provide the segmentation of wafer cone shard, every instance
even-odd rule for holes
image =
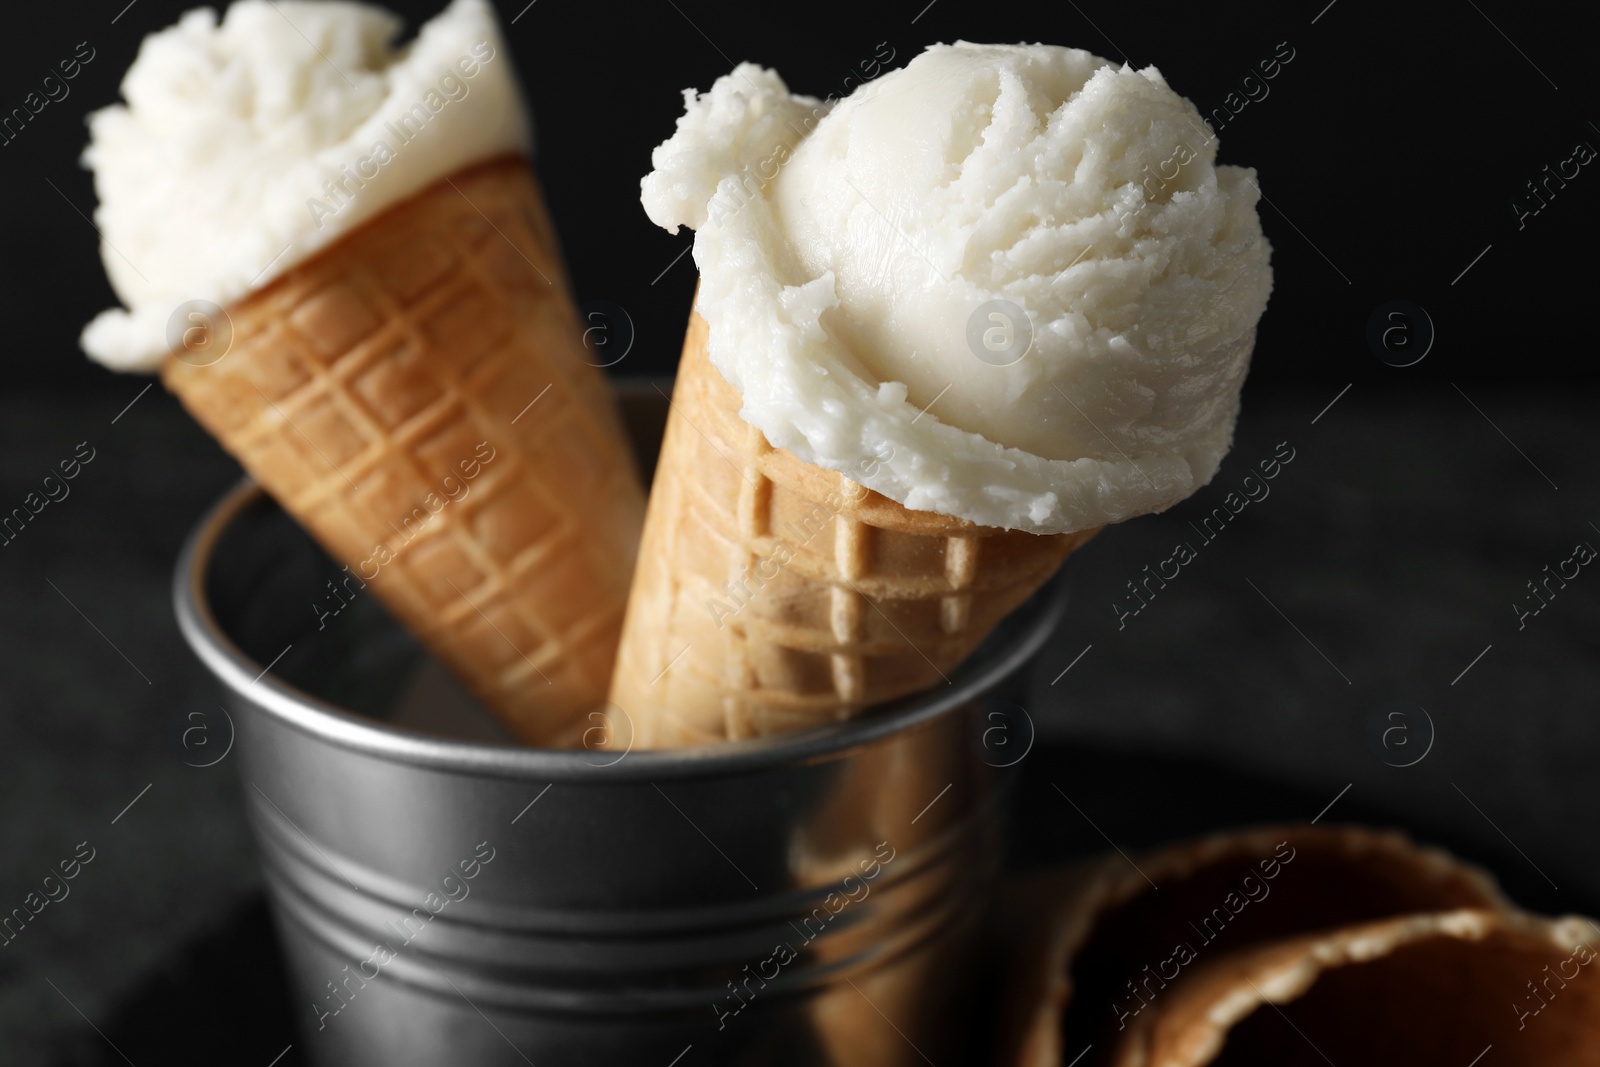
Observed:
[[[518,736],[544,743],[605,698],[643,509],[643,494],[604,377],[587,359],[554,233],[530,168],[521,159],[504,159],[464,169],[404,201],[229,309],[234,342],[223,358],[199,367],[170,355],[162,379],[189,410],[308,531]]]
[[[1015,901],[1012,937],[1019,951],[1010,1003],[1014,1006],[1002,1062],[1022,1067],[1057,1067],[1068,1053],[1094,1046],[1080,1067],[1109,1063],[1117,1043],[1171,1005],[1198,973],[1228,954],[1310,931],[1411,913],[1464,908],[1504,910],[1511,906],[1486,874],[1437,850],[1420,848],[1398,833],[1333,826],[1289,825],[1218,834],[1136,856],[1137,870],[1120,855],[1036,881]]]
[[[759,431],[739,419],[740,397],[708,360],[709,327],[696,311],[692,313],[652,493],[610,697],[635,725],[634,747],[669,747],[783,733],[850,718],[877,704],[942,683],[1006,614],[1026,600],[1093,531],[1049,537],[984,528],[948,516],[908,510],[849,479],[771,447]]]
[[[1108,1061],[1118,1067],[1199,1067],[1204,1064],[1305,1063],[1475,1063],[1492,1047],[1500,1065],[1600,1064],[1600,977],[1594,971],[1593,924],[1579,917],[1550,921],[1511,911],[1466,910],[1409,915],[1271,942],[1218,958],[1131,1027]]]

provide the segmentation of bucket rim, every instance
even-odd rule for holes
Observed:
[[[608,751],[547,749],[453,739],[419,732],[342,708],[293,686],[243,652],[219,625],[206,595],[206,580],[223,534],[246,510],[277,505],[248,475],[211,507],[188,536],[177,561],[172,590],[179,629],[193,652],[233,697],[289,727],[320,740],[376,759],[466,775],[567,783],[648,782],[664,780],[749,774],[779,766],[835,759],[897,733],[937,719],[990,692],[1023,669],[1054,632],[1065,613],[1069,583],[1060,571],[1012,615],[1029,615],[1016,640],[1005,648],[982,647],[941,686],[888,704],[856,719],[777,736],[672,749],[629,751],[610,763]]]

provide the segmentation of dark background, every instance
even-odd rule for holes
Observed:
[[[1600,204],[1588,166],[1520,229],[1511,205],[1528,181],[1570,156],[1578,139],[1600,148],[1589,38],[1557,6],[1463,1],[1422,5],[1316,0],[1304,3],[975,3],[970,0],[807,4],[797,9],[706,0],[500,2],[510,47],[535,114],[538,160],[580,300],[608,300],[629,311],[639,340],[619,372],[663,373],[675,359],[695,274],[688,255],[666,270],[691,239],[656,229],[637,204],[651,149],[671,133],[685,87],[703,89],[743,59],[776,68],[794,91],[826,97],[887,41],[899,67],[932,42],[1042,40],[1158,68],[1206,114],[1286,40],[1296,56],[1267,86],[1270,92],[1220,129],[1222,162],[1255,166],[1269,203],[1260,208],[1278,279],[1252,374],[1253,384],[1482,380],[1503,383],[1594,377],[1591,264],[1578,236],[1592,233]],[[139,0],[110,25],[127,0],[10,6],[0,44],[0,108],[10,111],[82,40],[97,52],[62,102],[49,104],[0,155],[0,245],[11,253],[0,267],[0,298],[14,330],[6,384],[127,390],[129,383],[87,363],[74,342],[81,325],[114,300],[98,263],[96,234],[78,213],[93,214],[91,178],[78,165],[87,111],[109,104],[144,34],[169,24],[192,3]],[[1393,298],[1424,306],[1440,333],[1437,349],[1417,367],[1394,373],[1372,359],[1363,338],[1370,311]],[[441,6],[440,0],[391,2],[414,25]],[[1489,245],[1494,247],[1456,285],[1451,282]]]
[[[1410,6],[1343,0],[1291,4],[932,3],[808,4],[799,10],[687,0],[611,3],[499,4],[537,122],[538,162],[580,297],[626,308],[637,336],[618,374],[665,374],[675,362],[694,280],[688,237],[656,230],[636,202],[651,148],[671,132],[685,86],[703,89],[740,59],[777,67],[794,90],[824,97],[886,41],[902,65],[930,41],[1043,39],[1156,66],[1206,112],[1286,40],[1296,56],[1221,133],[1221,160],[1258,168],[1276,275],[1233,452],[1212,485],[1173,510],[1105,533],[1071,562],[1077,607],[1040,661],[1029,707],[1041,737],[1026,763],[1014,856],[1030,864],[1255,821],[1314,817],[1400,826],[1489,866],[1517,900],[1545,911],[1600,911],[1600,578],[1585,572],[1521,630],[1510,606],[1582,539],[1600,546],[1591,240],[1600,180],[1585,170],[1519,231],[1511,200],[1580,139],[1600,147],[1589,36],[1565,9],[1480,0]],[[20,102],[82,40],[97,50],[65,101],[48,105],[0,155],[0,296],[11,341],[0,391],[0,509],[14,505],[83,440],[97,450],[65,501],[49,506],[0,557],[0,912],[15,906],[81,840],[99,850],[71,891],[0,953],[0,1063],[269,1063],[291,1041],[232,762],[196,769],[182,734],[218,694],[177,633],[169,605],[170,571],[185,532],[240,472],[158,385],[101,370],[77,350],[78,330],[113,299],[99,265],[89,176],[77,166],[86,112],[110,102],[143,34],[172,23],[186,4],[12,5],[0,34],[0,113]],[[1127,582],[1157,561],[1282,441],[1297,458],[1149,607],[1118,625]],[[1421,363],[1390,367],[1365,339],[1373,310],[1396,299],[1425,308],[1438,337]],[[1401,708],[1408,748],[1376,742]],[[395,4],[415,18],[440,3]]]

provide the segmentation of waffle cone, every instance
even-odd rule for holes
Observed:
[[[865,708],[939,684],[1004,617],[1052,576],[1068,553],[1089,539],[1094,531],[1051,537],[987,528],[935,513],[909,510],[847,478],[776,448],[739,416],[741,398],[707,358],[708,325],[696,310],[691,316],[649,505],[610,700],[632,726],[634,747],[672,747],[779,734],[854,717]]]
[[[1020,1067],[1057,1067],[1089,1045],[1080,1067],[1113,1062],[1113,1050],[1138,1021],[1188,986],[1198,968],[1222,954],[1305,933],[1413,913],[1459,909],[1510,910],[1510,905],[1487,874],[1438,850],[1418,847],[1402,834],[1351,827],[1287,825],[1220,834],[1126,858],[1116,855],[1027,880],[1013,890],[1007,936],[1014,956],[1012,1005],[1002,1062]]]
[[[1135,1025],[1116,1050],[1115,1067],[1190,1067],[1205,1064],[1472,1064],[1478,1062],[1535,1067],[1593,1067],[1600,1064],[1600,967],[1596,961],[1597,927],[1577,916],[1553,922],[1513,913],[1469,910],[1408,916],[1290,939],[1218,959]]]
[[[233,342],[220,361],[197,366],[177,351],[162,364],[162,380],[194,416],[347,570],[339,594],[372,594],[523,740],[538,744],[605,699],[644,507],[641,487],[602,373],[588,364],[556,238],[532,171],[521,159],[504,159],[462,170],[404,201],[228,309]],[[308,600],[337,604],[324,590],[307,590]]]

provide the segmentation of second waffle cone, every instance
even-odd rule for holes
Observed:
[[[937,685],[1012,611],[1054,574],[1066,556],[1096,531],[1047,536],[982,527],[940,514],[907,509],[845,477],[775,448],[739,415],[741,398],[708,358],[709,327],[697,310],[692,312],[653,488],[611,692],[619,720],[616,744],[629,724],[634,747],[666,748],[778,734],[853,717],[871,706]]]
[[[373,595],[525,742],[545,743],[606,696],[643,510],[643,493],[603,374],[588,362],[554,231],[530,167],[511,157],[463,170],[401,203],[228,309],[233,345],[217,362],[197,366],[175,353],[162,366],[163,381],[201,423],[346,569],[341,596]],[[327,600],[327,589],[307,589],[308,605]]]

